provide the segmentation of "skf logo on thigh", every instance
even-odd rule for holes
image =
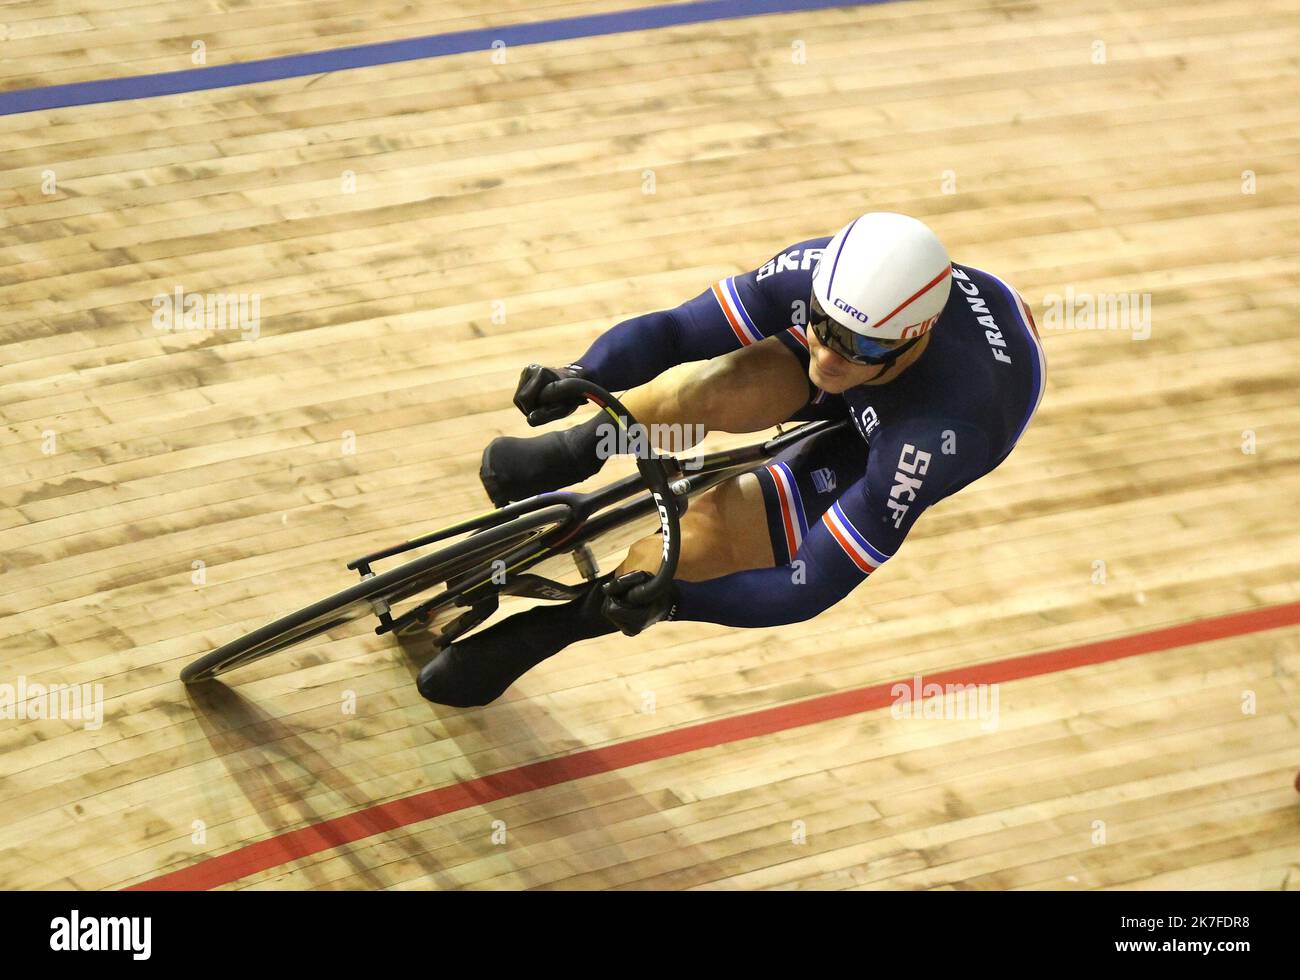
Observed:
[[[811,476],[815,489],[820,493],[826,493],[835,490],[837,482],[835,472],[829,468],[819,468],[811,471]]]
[[[893,513],[893,527],[901,528],[901,523],[923,482],[922,478],[926,475],[932,457],[931,453],[921,451],[911,444],[905,444],[900,455],[894,484],[890,491],[890,499],[886,503]]]

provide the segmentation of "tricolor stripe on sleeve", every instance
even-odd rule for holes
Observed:
[[[865,574],[869,574],[876,569],[890,557],[872,546],[847,517],[838,501],[824,514],[823,519],[830,532],[853,563]]]
[[[794,474],[785,462],[777,462],[766,467],[772,478],[780,507],[782,527],[784,531],[788,555],[792,561],[799,550],[807,530],[806,516]]]
[[[712,290],[731,328],[742,346],[746,346],[764,339],[754,322],[745,309],[735,285],[734,277],[729,277],[714,284]]]

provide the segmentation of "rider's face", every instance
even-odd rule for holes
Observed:
[[[812,383],[829,394],[838,394],[878,377],[881,373],[881,365],[862,365],[854,363],[836,354],[819,341],[811,329],[807,334],[810,355],[809,376]]]

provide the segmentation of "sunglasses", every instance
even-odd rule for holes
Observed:
[[[921,337],[915,337],[909,340],[887,344],[854,332],[836,321],[825,312],[814,294],[810,301],[809,327],[820,343],[837,355],[853,363],[863,365],[881,365],[890,363],[914,345]]]

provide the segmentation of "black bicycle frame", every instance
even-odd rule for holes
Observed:
[[[574,550],[608,530],[659,511],[662,524],[663,513],[658,499],[645,495],[646,481],[641,473],[628,476],[604,488],[588,493],[569,491],[548,492],[358,560],[348,567],[368,567],[369,562],[410,550],[470,530],[481,530],[542,508],[564,505],[569,508],[570,518],[538,540],[524,544],[494,561],[499,569],[507,571],[524,562],[529,566]],[[804,424],[761,443],[710,453],[683,462],[672,457],[656,457],[664,469],[671,514],[677,517],[686,511],[689,497],[753,468],[794,444],[847,426],[847,420],[823,420]],[[431,609],[451,603],[464,607],[495,600],[496,596],[510,592],[509,577],[493,576],[480,565],[445,583],[444,591],[375,630],[381,634],[416,621]],[[613,506],[632,497],[638,498],[621,506]],[[672,567],[677,567],[674,553]]]

